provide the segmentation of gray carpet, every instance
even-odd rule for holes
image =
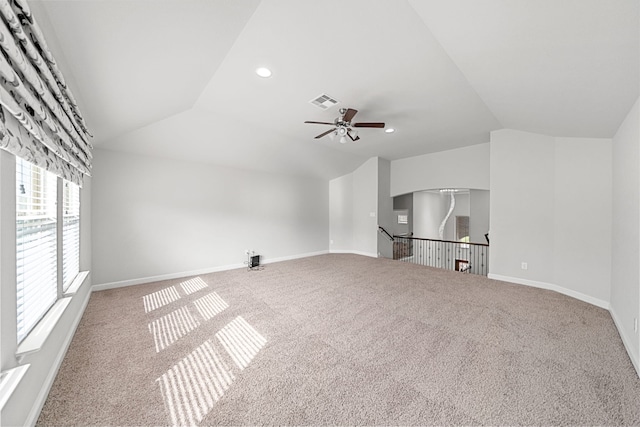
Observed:
[[[325,255],[268,265],[263,271],[236,270],[93,293],[37,424],[43,425],[408,425],[640,425],[640,383],[608,312],[558,293],[388,260],[349,255]]]

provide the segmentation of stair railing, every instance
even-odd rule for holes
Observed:
[[[379,225],[378,228],[380,232],[386,236],[389,240],[393,242],[395,240],[393,236],[383,227]]]
[[[405,262],[467,273],[488,276],[489,245],[482,243],[472,243],[419,238],[395,235],[394,239],[393,258]]]

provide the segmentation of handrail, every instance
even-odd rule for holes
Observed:
[[[383,232],[389,239],[391,241],[395,241],[394,236],[393,236],[383,227],[379,225],[379,231]]]
[[[440,242],[449,243],[464,244],[468,244],[482,246],[489,246],[489,244],[483,243],[468,242],[454,241],[446,240],[434,239],[424,238],[412,237],[395,235],[393,236],[397,238],[408,239],[416,240],[429,241]]]
[[[488,275],[489,245],[482,243],[470,243],[455,241],[408,237],[395,235],[393,259],[415,264],[473,274]]]

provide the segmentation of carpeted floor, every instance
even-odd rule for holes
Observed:
[[[38,420],[38,425],[265,425],[640,425],[640,383],[608,312],[558,293],[382,259],[332,254],[273,264],[260,271],[237,270],[94,293]]]

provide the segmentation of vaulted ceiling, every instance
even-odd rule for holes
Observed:
[[[94,147],[244,168],[331,178],[350,172],[369,157],[378,156],[392,160],[490,141],[488,132],[505,127],[559,136],[611,138],[640,93],[640,17],[638,0],[168,0],[86,1],[49,0],[29,2],[94,135]],[[302,123],[306,120],[333,121],[341,106],[359,110],[355,121],[383,121],[397,132],[388,134],[378,129],[361,129],[359,142],[343,144],[328,138],[313,139],[329,127]],[[327,93],[340,103],[324,111],[308,101]],[[274,74],[268,80],[254,74],[259,66],[269,67]]]

